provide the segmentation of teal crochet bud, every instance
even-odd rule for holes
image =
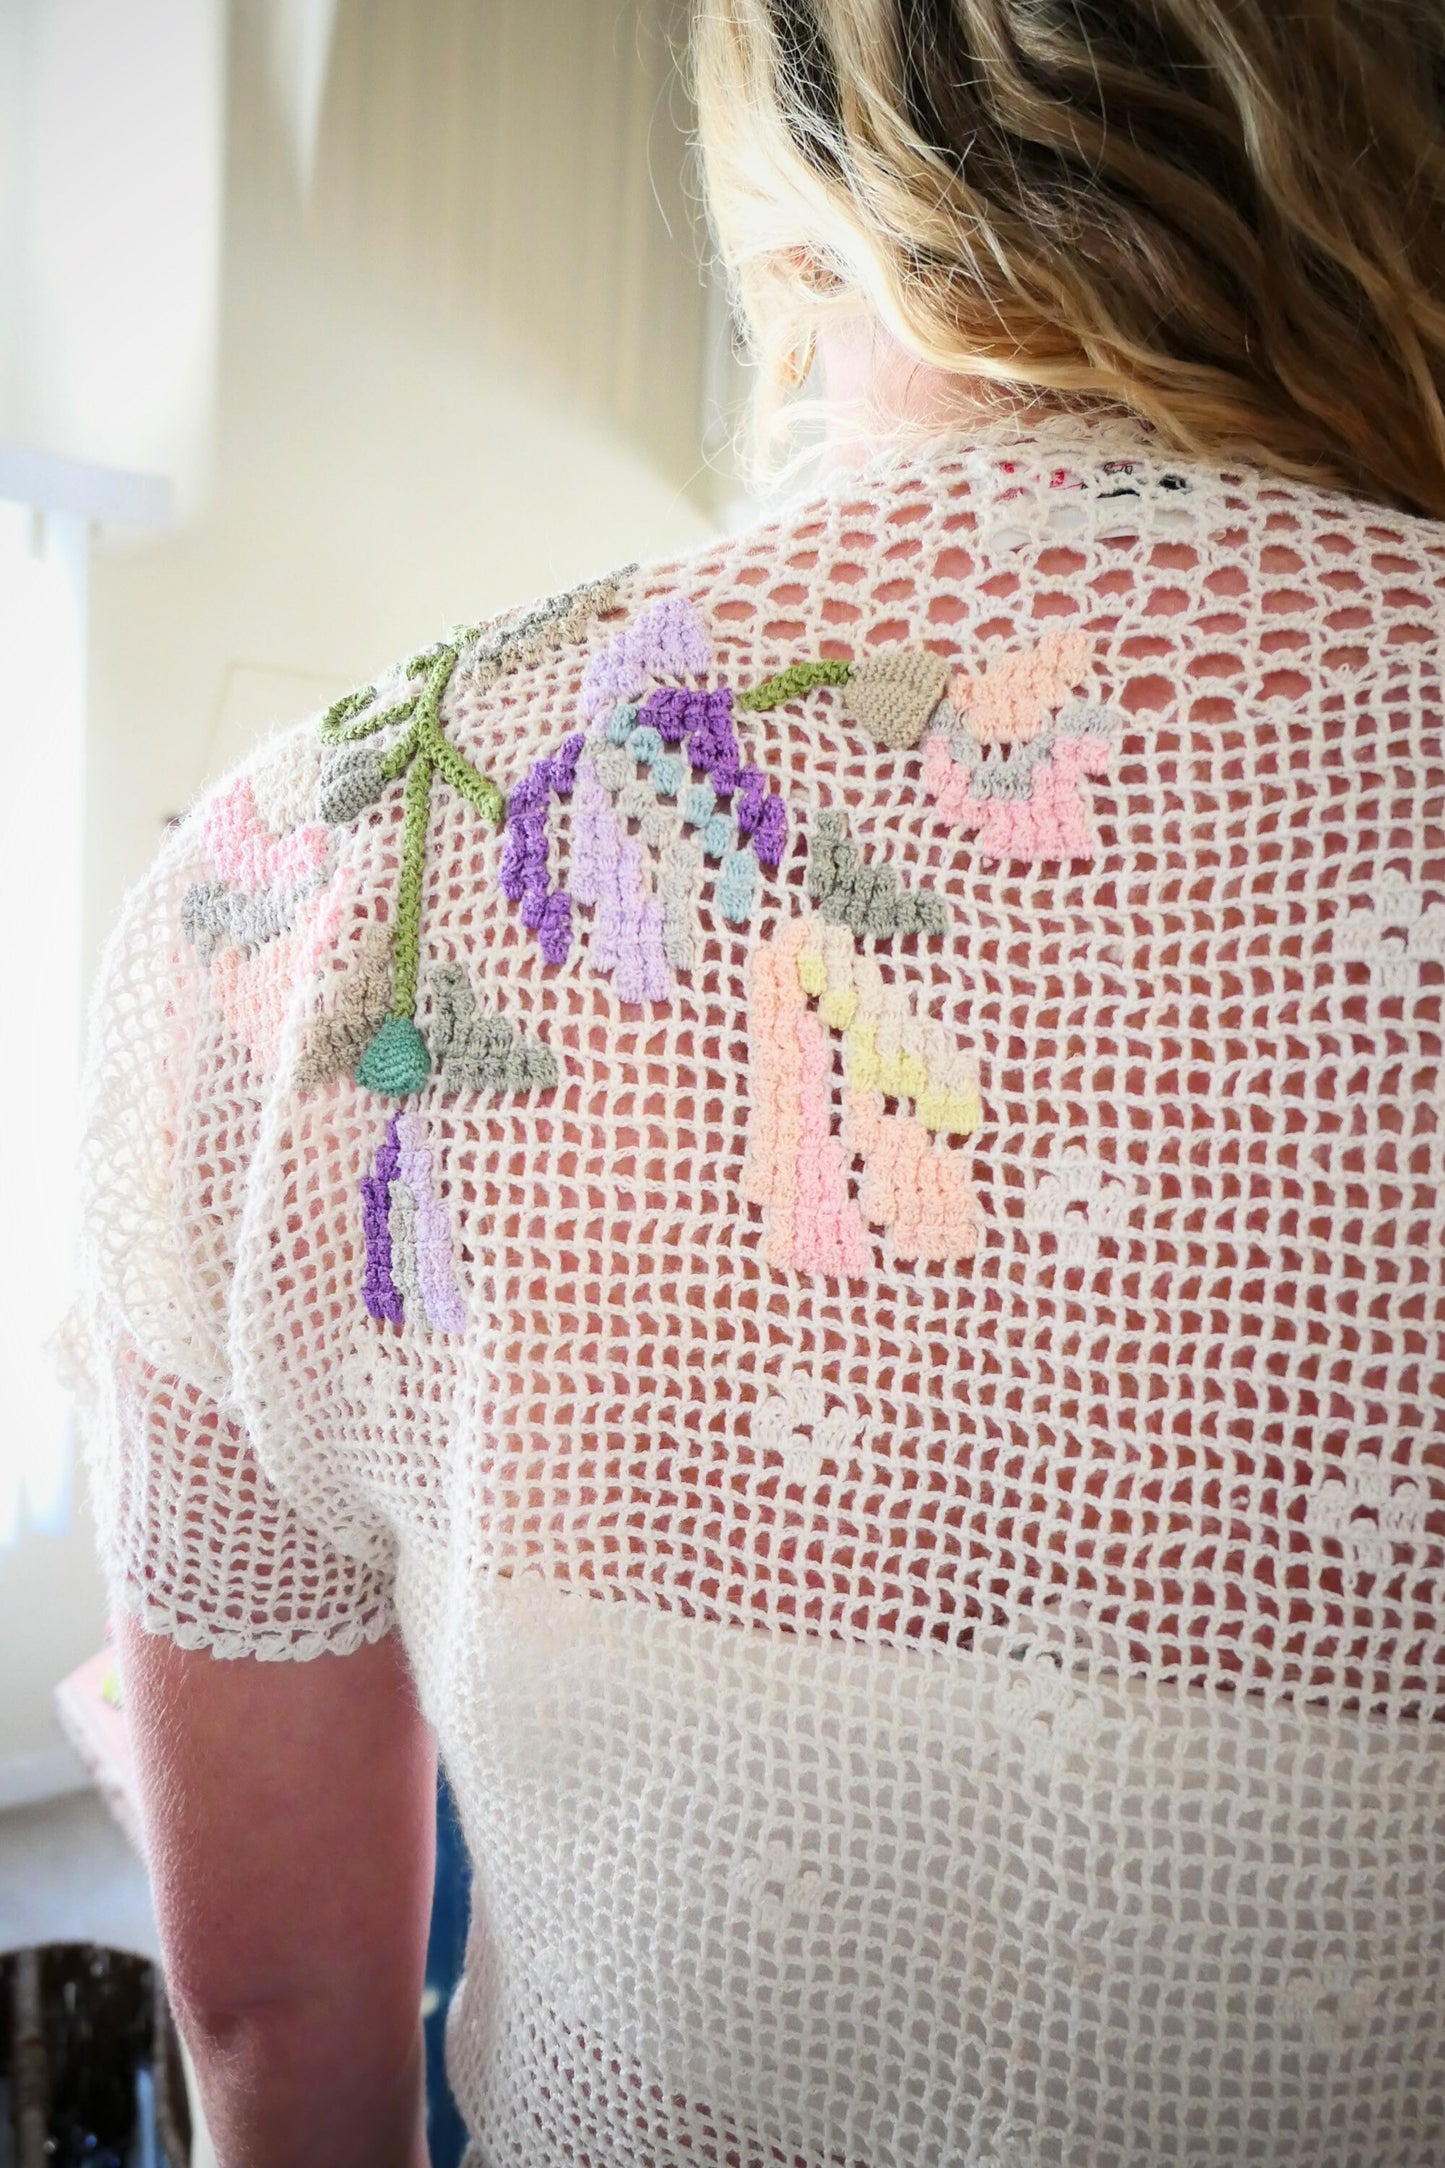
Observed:
[[[356,1083],[381,1095],[403,1097],[418,1091],[426,1085],[431,1072],[430,1058],[424,1039],[414,1023],[406,1018],[392,1015],[383,1023],[358,1063],[355,1073]]]

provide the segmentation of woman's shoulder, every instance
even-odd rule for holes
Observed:
[[[1386,618],[1384,587],[1407,567],[1438,604],[1445,554],[1440,528],[1302,484],[1180,460],[1140,428],[1071,419],[896,449],[860,472],[835,474],[779,509],[676,558],[622,567],[442,635],[260,750],[202,797],[162,857],[160,913],[203,980],[208,1008],[252,1079],[274,1076],[289,1023],[327,1000],[320,981],[344,974],[355,1015],[304,1038],[292,1069],[301,1083],[362,1064],[374,1039],[383,1044],[369,1072],[387,1086],[422,1074],[417,1017],[422,901],[441,881],[476,896],[498,890],[554,963],[567,951],[566,900],[543,864],[547,805],[570,797],[578,760],[644,841],[671,819],[722,866],[721,908],[741,924],[780,844],[785,815],[768,804],[784,772],[817,778],[835,757],[918,756],[947,684],[1069,661],[1068,685],[1094,682],[1083,662],[1054,656],[1065,618],[1091,669],[1124,681],[1142,670],[1135,636],[1160,638],[1167,603],[1170,654],[1219,641],[1221,597],[1241,620],[1232,635],[1246,705],[1282,630],[1331,602],[1376,600]],[[1277,599],[1289,622],[1261,614]]]

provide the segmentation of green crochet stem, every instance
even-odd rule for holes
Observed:
[[[392,1016],[414,1021],[419,973],[421,915],[431,784],[437,767],[429,751],[418,750],[413,756],[406,782],[401,858],[396,897],[393,942]]]
[[[736,696],[738,706],[746,710],[761,711],[773,708],[823,685],[842,686],[850,680],[854,666],[850,661],[839,659],[822,659],[795,664],[751,689]]]
[[[422,689],[376,715],[363,714],[375,697],[374,686],[347,694],[329,709],[320,726],[321,741],[332,746],[352,743],[409,718],[409,727],[381,761],[381,773],[390,782],[406,772],[402,845],[393,940],[393,1017],[405,1021],[414,1021],[419,977],[421,916],[431,785],[437,772],[485,818],[499,826],[505,818],[506,800],[496,785],[481,773],[446,739],[441,726],[440,705],[458,657],[460,642],[408,663],[408,676],[427,672]]]

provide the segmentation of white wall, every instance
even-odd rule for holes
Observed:
[[[133,469],[163,468],[188,489],[202,460],[210,422],[220,232],[226,0],[46,0],[3,0],[0,29],[0,439],[81,460]]]
[[[92,959],[124,887],[146,867],[166,816],[182,808],[258,726],[295,719],[456,622],[470,621],[634,557],[660,555],[706,538],[712,521],[687,494],[565,390],[566,375],[505,366],[503,337],[481,354],[461,317],[450,332],[366,262],[354,239],[308,213],[285,125],[266,80],[264,25],[254,9],[240,6],[233,31],[219,351],[209,483],[166,539],[100,538],[93,566],[85,928]],[[104,1605],[83,1524],[61,1541],[34,1536],[0,1560],[0,1797],[58,1749],[48,1710],[51,1684],[97,1644]],[[676,408],[680,373],[700,414],[701,300],[696,323],[680,307],[650,323],[638,351]]]
[[[88,927],[92,945],[153,848],[159,825],[235,754],[241,717],[281,721],[306,712],[456,622],[469,621],[633,557],[659,555],[705,538],[714,525],[697,501],[563,390],[548,391],[546,373],[501,362],[506,336],[480,341],[464,316],[445,332],[438,311],[412,302],[390,257],[368,270],[352,224],[311,214],[303,200],[286,128],[268,87],[259,32],[242,11],[233,41],[229,157],[214,474],[209,500],[172,539],[101,543],[92,588],[92,758]],[[674,406],[679,373],[700,419],[704,301],[694,270],[695,319],[679,311],[649,327],[646,361]]]

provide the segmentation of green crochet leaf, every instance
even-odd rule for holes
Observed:
[[[409,1019],[393,1015],[387,1018],[367,1048],[356,1068],[356,1081],[365,1088],[386,1096],[403,1097],[418,1091],[426,1085],[431,1072],[430,1056],[420,1031]]]

